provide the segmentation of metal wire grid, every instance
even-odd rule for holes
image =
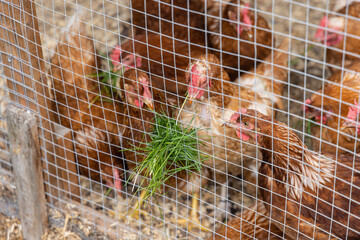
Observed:
[[[336,67],[325,62],[326,52],[320,53],[324,46],[312,40],[313,33],[318,26],[318,21],[323,14],[338,14],[330,10],[330,1],[312,3],[308,1],[300,2],[286,2],[273,0],[270,4],[256,1],[250,9],[267,18],[272,28],[273,36],[279,38],[291,35],[291,60],[297,59],[297,63],[293,65],[289,64],[290,72],[288,80],[285,84],[285,93],[281,97],[286,104],[285,110],[278,110],[281,120],[289,125],[300,119],[304,127],[298,127],[297,133],[301,135],[303,140],[307,137],[320,141],[319,149],[324,141],[307,134],[305,130],[305,116],[298,107],[303,104],[307,95],[315,93],[319,86],[324,87],[329,76],[325,66]],[[132,26],[131,19],[124,17],[120,14],[132,10],[128,3],[122,2],[113,3],[108,1],[92,1],[88,3],[65,1],[61,5],[54,2],[37,1],[38,18],[42,37],[44,41],[43,48],[47,60],[51,58],[51,53],[61,35],[59,30],[66,25],[58,20],[70,15],[74,12],[68,9],[83,8],[90,13],[91,20],[86,23],[92,27],[90,33],[98,50],[109,53],[120,39],[132,39],[127,34]],[[185,201],[180,201],[181,195],[176,192],[174,196],[165,195],[162,202],[158,203],[151,199],[149,205],[160,207],[163,212],[172,204],[176,204],[170,210],[170,218],[165,214],[163,220],[153,206],[150,216],[168,225],[166,227],[160,228],[151,222],[135,221],[139,226],[144,238],[151,238],[164,234],[171,238],[175,238],[174,233],[192,238],[197,238],[207,236],[199,231],[182,231],[176,223],[171,223],[173,216],[181,215],[187,217],[185,213],[178,210],[188,209],[190,202],[189,195]],[[216,209],[219,202],[216,198],[230,197],[225,205],[230,205],[234,208],[250,208],[245,203],[251,196],[243,192],[244,186],[238,187],[226,186],[225,193],[217,194],[216,185],[227,186],[221,183],[214,183],[209,186],[211,190],[201,187],[200,208],[202,218],[207,217],[213,220],[211,230],[215,231],[218,225],[223,220],[203,212],[206,204]],[[90,180],[91,184],[85,183],[88,179],[82,178],[82,204],[89,206],[94,210],[101,210],[102,214],[107,215],[111,212],[115,212],[116,217],[120,216],[113,207],[109,207],[108,202],[127,206],[123,199],[116,195],[105,196],[106,189],[104,184],[99,184],[94,181]],[[317,55],[305,50],[310,44],[317,46]],[[209,198],[202,197],[215,190],[212,204],[207,202]],[[242,182],[242,178],[230,176],[226,173],[226,179],[235,178],[235,182]],[[236,216],[232,213],[225,212],[225,219],[230,219]],[[230,198],[235,193],[240,194],[240,201]],[[132,194],[125,189],[125,195],[127,199],[131,198]],[[347,150],[334,143],[330,144],[340,150]],[[307,13],[304,21],[303,12],[298,14],[299,9]],[[292,92],[303,92],[293,98]],[[169,232],[170,227],[176,228],[175,232]],[[277,29],[279,25],[283,25],[286,29]],[[108,5],[115,7],[107,12]],[[288,7],[280,8],[278,2]],[[306,30],[301,34],[298,30],[302,28]],[[339,130],[334,129],[340,135],[344,134]],[[206,42],[206,48],[212,50],[210,46]],[[109,26],[109,21],[117,23]],[[346,19],[352,19],[352,17],[345,15]],[[323,125],[324,130],[331,128]],[[255,76],[261,77],[255,70]],[[57,208],[51,202],[50,207]],[[275,49],[274,42],[270,49]],[[256,193],[255,199],[261,198]],[[206,9],[204,15],[209,16]],[[344,70],[344,65],[338,69]],[[289,11],[281,12],[284,8]],[[328,49],[337,50],[329,46]],[[216,210],[224,213],[220,208]],[[257,161],[258,155],[253,160]],[[348,35],[344,34],[345,40]],[[296,80],[292,81],[293,75]],[[128,225],[129,229],[134,226]],[[313,18],[312,13],[317,16]],[[349,37],[358,38],[353,35]],[[265,7],[270,5],[269,9]],[[67,161],[64,157],[62,160]],[[277,43],[281,42],[277,39]],[[146,233],[149,229],[150,233]]]

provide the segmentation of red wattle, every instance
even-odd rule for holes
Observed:
[[[250,138],[250,136],[244,133],[243,133],[239,130],[236,131],[238,137],[242,140],[244,141],[248,141]]]
[[[120,191],[122,190],[121,180],[120,178],[119,171],[116,169],[114,169],[115,186],[116,189]]]

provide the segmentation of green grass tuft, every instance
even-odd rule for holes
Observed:
[[[198,142],[197,133],[198,129],[191,127],[182,128],[176,119],[169,117],[164,114],[155,113],[155,118],[154,129],[150,134],[151,142],[143,144],[146,146],[136,149],[144,152],[147,156],[135,169],[129,180],[138,178],[140,173],[146,178],[140,184],[140,190],[146,190],[144,200],[156,193],[169,178],[182,171],[192,171],[201,172],[204,155],[200,154],[197,149]],[[149,181],[144,187],[144,181]]]
[[[163,185],[168,179],[183,171],[187,171],[188,175],[195,171],[201,173],[202,168],[202,164],[206,157],[204,154],[199,153],[197,146],[199,144],[203,144],[198,138],[197,133],[200,128],[193,128],[190,123],[187,128],[178,123],[178,118],[176,119],[167,116],[167,115],[154,112],[155,116],[152,132],[150,134],[151,141],[144,143],[144,147],[135,148],[135,150],[142,151],[147,157],[134,169],[134,173],[131,174],[128,181],[133,179],[136,181],[140,174],[145,177],[142,181],[137,191],[141,191],[145,190],[145,195],[142,201],[144,201],[155,194]],[[179,110],[181,111],[186,101],[186,99],[181,109]],[[126,152],[132,149],[125,149]]]

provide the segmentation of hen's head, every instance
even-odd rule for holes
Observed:
[[[137,71],[134,69],[129,69],[124,73],[123,78],[123,83],[124,85],[123,90],[125,91],[126,99],[126,100],[129,104],[140,108],[143,107],[144,103],[151,109],[153,110],[154,109],[153,100],[150,88],[150,83],[149,78],[147,74],[143,72]]]
[[[110,55],[110,57],[114,66],[114,72],[121,70],[125,71],[129,69],[130,68],[141,67],[142,63],[142,58],[133,54],[123,52],[121,48],[117,45]]]
[[[328,120],[332,117],[332,113],[333,111],[330,107],[330,105],[324,104],[324,99],[318,94],[314,94],[310,99],[306,99],[305,102],[304,109],[305,113],[305,117],[308,119],[312,119],[321,124],[327,124]]]
[[[205,54],[198,57],[196,61],[192,62],[189,66],[187,70],[186,77],[186,81],[188,85],[188,93],[190,101],[201,98],[204,94],[206,90],[207,92],[212,86],[212,78],[221,78],[222,70],[221,65],[220,67],[220,62],[216,56],[212,54]]]
[[[263,122],[263,117],[266,116],[257,111],[253,109],[249,109],[241,108],[238,113],[234,113],[230,118],[226,125],[235,129],[237,135],[241,140],[246,141],[258,142],[258,134],[261,129],[260,122]]]
[[[325,15],[321,20],[318,28],[315,34],[315,40],[327,45],[328,46],[335,46],[341,42],[343,38],[342,34],[336,32],[342,32],[344,31],[345,23],[345,19],[342,17],[335,17],[327,18]]]
[[[251,4],[247,3],[245,4],[241,3],[240,4],[235,6],[229,4],[227,8],[228,19],[233,21],[229,23],[234,27],[240,37],[243,31],[245,31],[250,35],[248,36],[252,37],[251,30],[251,25],[253,24],[249,14],[250,12],[249,8]]]
[[[358,136],[360,133],[359,115],[360,109],[360,103],[359,101],[359,105],[355,99],[354,102],[354,106],[350,106],[349,109],[345,122],[342,124],[342,128],[355,128],[357,131]]]

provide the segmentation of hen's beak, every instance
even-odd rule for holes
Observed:
[[[187,100],[189,104],[192,104],[194,100],[196,97],[196,93],[192,92],[191,93],[190,95],[190,90],[188,89],[187,95],[188,99],[189,100]]]
[[[153,101],[145,98],[144,101],[144,103],[150,108],[148,109],[154,110],[154,108]]]
[[[194,99],[195,98],[191,97],[188,99],[188,103],[191,104],[192,104]]]
[[[224,126],[232,128],[236,128],[236,124],[235,126],[231,121],[228,121],[224,123],[223,122],[222,127]]]
[[[342,129],[349,128],[355,128],[355,125],[350,121],[345,121],[341,126],[340,128]]]
[[[194,90],[189,88],[188,87],[187,95],[188,99],[188,103],[191,104],[193,103],[196,98],[197,94],[198,96],[199,90],[199,89]]]

